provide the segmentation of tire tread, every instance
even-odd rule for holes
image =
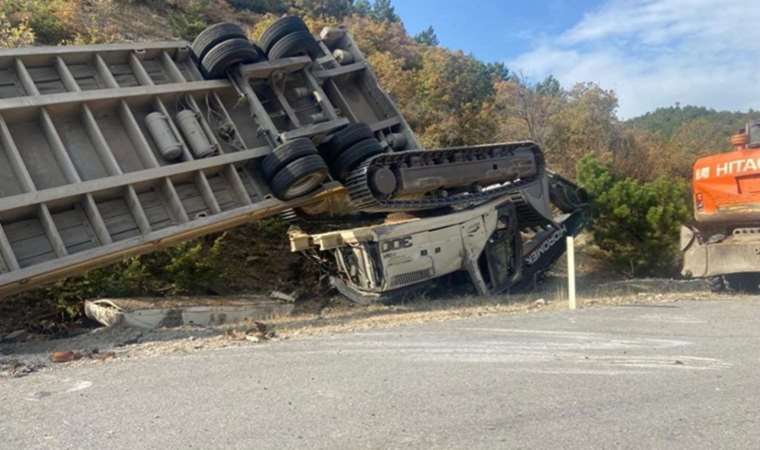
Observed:
[[[327,167],[323,159],[318,155],[310,155],[298,159],[288,164],[279,171],[273,178],[270,185],[273,194],[282,200],[289,200],[293,198],[285,197],[287,190],[294,184],[304,177],[321,171],[324,172],[324,177],[327,178]]]

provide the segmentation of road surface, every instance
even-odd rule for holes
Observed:
[[[0,380],[0,448],[164,449],[169,448],[566,448],[755,448],[760,440],[760,320],[760,298],[600,308],[431,323],[357,333],[105,363],[30,375],[24,378]]]

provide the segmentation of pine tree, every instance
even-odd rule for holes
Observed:
[[[399,22],[400,20],[399,16],[396,14],[395,9],[392,5],[391,0],[375,0],[372,10],[371,14],[373,19],[380,22],[386,21],[391,22]]]
[[[415,41],[423,45],[434,46],[439,46],[439,40],[433,27],[429,25],[429,27],[414,36]]]
[[[372,12],[372,6],[369,0],[356,0],[353,5],[353,9],[354,13],[360,16],[364,17],[369,16]]]

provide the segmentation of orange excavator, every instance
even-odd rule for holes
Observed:
[[[760,121],[750,122],[741,132],[731,137],[731,143],[734,147],[733,151],[708,156],[697,160],[693,167],[693,194],[694,222],[683,226],[681,230],[681,249],[684,253],[683,275],[687,277],[700,277],[707,278],[713,291],[760,292]]]

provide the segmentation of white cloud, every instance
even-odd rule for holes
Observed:
[[[509,66],[537,79],[553,73],[565,86],[584,81],[595,81],[605,88],[615,90],[620,100],[619,115],[625,119],[659,107],[676,103],[701,105],[718,109],[742,110],[760,108],[760,3],[738,0],[713,1],[703,0],[651,0],[629,1],[612,0],[597,10],[586,14],[582,20],[559,36],[508,62]]]

